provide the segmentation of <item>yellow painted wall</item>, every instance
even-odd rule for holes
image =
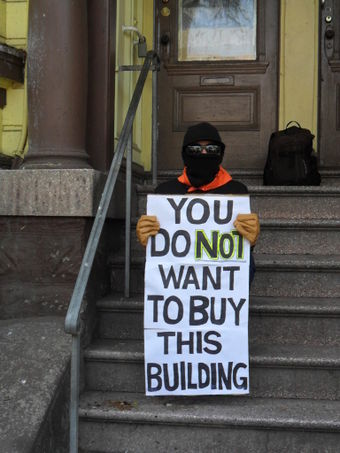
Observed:
[[[117,3],[117,28],[116,38],[117,42],[116,63],[116,89],[115,112],[115,143],[118,139],[139,73],[120,72],[119,67],[123,65],[141,65],[144,59],[139,59],[137,47],[134,43],[138,39],[135,33],[122,31],[122,25],[137,27],[142,34],[146,37],[148,50],[152,49],[153,11],[153,0],[119,0]],[[150,170],[151,152],[151,129],[152,79],[151,74],[148,75],[140,105],[138,108],[134,124],[133,145],[133,160],[137,163],[143,166],[146,170]]]
[[[318,0],[281,0],[281,12],[280,77],[279,116],[279,126],[282,130],[291,119],[299,122],[301,126],[310,129],[315,136],[317,136],[317,109],[318,85]],[[317,141],[315,137],[314,144],[316,146]]]
[[[8,156],[23,155],[26,141],[27,127],[27,114],[26,87],[21,84],[12,83],[7,80],[0,79],[0,86],[7,88],[7,106],[2,110],[0,110],[0,153]],[[21,49],[26,49],[27,41],[28,0],[0,0],[0,42]]]
[[[5,42],[6,30],[6,4],[4,0],[0,0],[0,43],[4,43]]]

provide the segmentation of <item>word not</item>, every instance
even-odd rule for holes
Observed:
[[[224,259],[228,259],[233,258],[236,252],[236,259],[243,259],[243,238],[237,230],[232,230],[231,233],[221,233],[218,231],[211,231],[211,240],[209,241],[204,230],[197,230],[195,236],[195,259],[198,260],[203,258],[203,251],[209,259],[216,259],[220,257]]]

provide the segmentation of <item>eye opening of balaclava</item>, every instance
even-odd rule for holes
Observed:
[[[199,187],[212,181],[218,172],[219,171],[219,167],[223,159],[224,151],[225,147],[217,130],[214,126],[209,123],[205,122],[189,127],[184,137],[182,151],[182,156],[184,164],[186,167],[186,172],[191,184],[195,187]],[[186,146],[199,142],[199,141],[204,140],[221,145],[222,150],[220,155],[216,155],[202,154],[195,156],[187,154],[185,150]]]

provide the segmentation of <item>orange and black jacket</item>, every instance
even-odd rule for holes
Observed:
[[[155,194],[171,194],[200,193],[232,194],[239,195],[248,193],[247,187],[241,182],[233,180],[227,171],[220,167],[219,171],[212,182],[200,187],[193,187],[188,179],[185,167],[182,173],[178,178],[167,181],[157,186],[155,190]]]

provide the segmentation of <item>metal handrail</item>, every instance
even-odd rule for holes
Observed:
[[[156,52],[152,50],[147,53],[128,109],[124,123],[103,191],[80,268],[65,320],[65,331],[72,335],[71,375],[70,422],[70,453],[78,453],[78,431],[79,425],[78,416],[79,394],[80,370],[80,313],[83,299],[99,241],[107,214],[111,199],[125,150],[128,146],[127,173],[131,173],[131,151],[132,145],[131,136],[134,119],[146,79],[152,63],[154,72],[158,67],[159,60]],[[127,207],[127,212],[130,216],[130,207]]]

